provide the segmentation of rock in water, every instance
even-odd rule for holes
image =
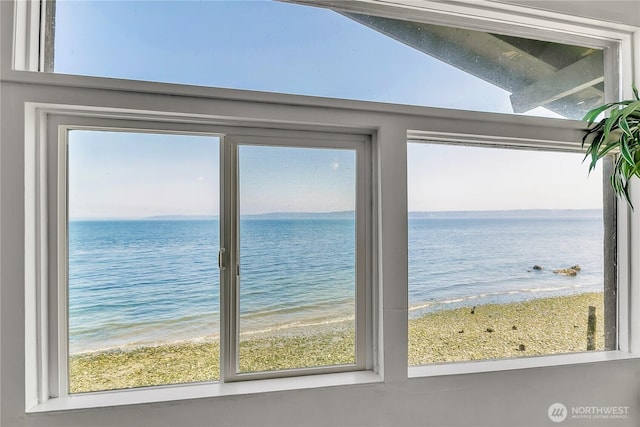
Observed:
[[[555,270],[552,272],[555,274],[566,276],[570,276],[572,277],[577,275],[578,271],[580,271],[578,266],[578,270],[577,270],[572,267],[572,268],[561,269]]]
[[[543,267],[536,264],[536,266],[535,264],[532,268],[534,269],[532,270],[539,271],[543,270]]]

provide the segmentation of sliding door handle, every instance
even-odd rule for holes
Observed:
[[[220,270],[224,270],[225,268],[223,261],[223,256],[225,252],[225,250],[224,248],[220,248],[218,255],[218,267]]]

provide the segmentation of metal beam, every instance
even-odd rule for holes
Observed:
[[[604,95],[602,91],[592,86],[603,81],[603,68],[602,52],[585,48],[583,54],[595,52],[571,65],[559,70],[556,66],[528,52],[530,47],[536,50],[535,46],[530,46],[526,43],[540,44],[545,42],[517,38],[518,43],[489,33],[400,20],[338,11],[345,16],[380,33],[508,91],[516,94],[512,99],[514,112],[519,113],[527,111],[539,106],[545,106],[550,110],[569,117],[581,116],[595,103],[601,103]],[[546,48],[555,49],[555,58],[564,56],[567,60],[576,53],[563,50],[565,46],[548,42]],[[547,53],[545,58],[554,56]]]
[[[553,73],[542,76],[536,82],[513,93],[510,97],[514,113],[523,113],[539,106],[543,106],[557,100],[577,93],[604,81],[603,68],[603,58],[602,51],[597,51],[564,68]],[[605,97],[603,92],[593,88],[588,95],[592,97]]]
[[[544,75],[554,73],[557,69],[520,49],[488,33],[456,28],[452,28],[372,16],[368,16],[350,13],[341,14],[384,35],[499,87],[512,92]]]

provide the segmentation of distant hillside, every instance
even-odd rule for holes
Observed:
[[[251,215],[242,215],[241,219],[270,220],[303,220],[326,219],[355,219],[355,211],[340,211],[338,212],[309,212],[271,213]]]
[[[449,218],[602,218],[602,210],[595,209],[524,209],[522,210],[504,210],[482,211],[437,211],[415,212],[409,212],[409,219]]]
[[[439,211],[409,212],[409,219],[483,218],[603,218],[602,210],[594,209],[524,209],[522,210],[463,211]],[[346,220],[355,218],[355,211],[339,211],[337,212],[288,212],[242,215],[242,220],[319,220],[323,219]],[[219,216],[209,215],[160,215],[141,218],[74,218],[69,221],[134,221],[138,220],[151,221],[203,220],[218,220]]]
[[[155,216],[145,217],[144,220],[211,220],[218,219],[218,216],[196,215],[159,215]]]
[[[355,215],[355,211],[341,211],[337,212],[286,212],[261,214],[243,215],[241,217],[242,219],[257,220],[302,220],[325,219],[354,219]],[[218,220],[218,216],[179,215],[161,215],[159,216],[152,216],[144,218],[144,220]]]

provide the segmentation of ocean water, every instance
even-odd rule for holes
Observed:
[[[218,239],[218,221],[155,221],[69,221],[69,304],[69,349],[71,353],[139,343],[176,340],[183,336],[187,338],[217,333],[219,305],[218,294],[219,273],[217,267]]]
[[[71,353],[123,346],[219,336],[219,273],[217,267],[219,225],[217,220],[145,220],[141,221],[71,221],[69,225],[69,344]],[[484,303],[517,301],[541,297],[603,290],[602,219],[598,214],[549,214],[530,217],[500,216],[460,217],[453,214],[409,219],[409,294],[410,316],[417,316],[429,311]],[[240,334],[281,329],[294,325],[313,325],[353,319],[355,271],[354,221],[347,219],[242,219],[241,224]],[[568,267],[579,263],[583,270],[575,277],[553,275],[552,269]],[[543,265],[544,271],[532,271],[534,264]]]
[[[516,215],[500,216],[441,216],[430,218],[414,218],[409,221],[409,294],[410,317],[417,317],[429,311],[491,303],[504,303],[586,292],[602,292],[604,274],[603,251],[603,227],[601,211],[585,211],[542,214],[520,217]],[[570,277],[554,274],[553,270],[571,267],[578,264],[582,269],[576,276]],[[534,265],[542,266],[544,270],[533,270]]]
[[[219,336],[219,296],[220,278],[217,262],[219,243],[219,224],[217,220],[149,220],[145,221],[70,221],[69,226],[69,347],[71,353],[131,345]],[[316,325],[352,319],[355,311],[355,239],[355,221],[346,219],[295,219],[247,219],[240,223],[240,330],[240,334],[281,329],[287,326]]]

